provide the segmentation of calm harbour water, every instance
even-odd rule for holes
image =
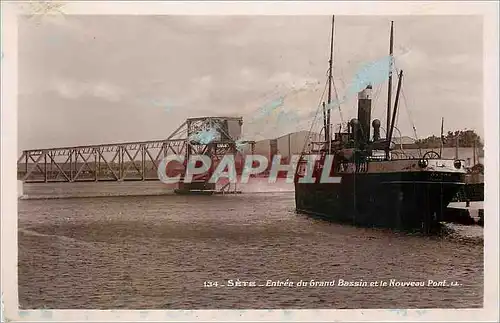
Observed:
[[[467,232],[477,228],[465,228],[462,233],[446,238],[416,236],[384,230],[366,229],[330,223],[294,213],[294,192],[252,193],[228,196],[143,196],[79,198],[19,201],[19,300],[21,308],[126,309],[327,308],[459,308],[483,307],[483,237],[465,238]],[[222,287],[229,279],[266,284],[267,280],[294,281],[373,281],[426,282],[430,279],[437,281],[457,282],[461,286],[429,287],[343,287],[339,286],[307,287]],[[218,281],[219,287],[204,287],[204,281]]]

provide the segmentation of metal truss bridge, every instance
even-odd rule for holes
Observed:
[[[81,182],[130,181],[159,181],[157,171],[162,159],[172,154],[181,155],[187,159],[191,154],[204,154],[210,156],[213,162],[220,160],[225,154],[238,154],[236,140],[241,134],[242,117],[203,117],[201,118],[189,118],[167,138],[162,140],[108,144],[28,150],[24,151],[18,160],[18,179],[26,183]],[[216,135],[206,140],[199,134],[216,128]],[[253,153],[255,141],[241,141],[240,143],[249,144]]]

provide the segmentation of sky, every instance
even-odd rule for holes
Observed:
[[[243,116],[244,138],[257,140],[277,137],[293,131],[311,129],[311,111],[316,111],[325,89],[330,46],[331,16],[143,16],[139,15],[93,16],[62,15],[51,17],[20,19],[18,33],[19,90],[18,111],[19,150],[162,139],[168,137],[187,117],[210,116]],[[348,92],[349,85],[363,66],[386,57],[389,50],[390,21],[394,20],[395,36],[394,47],[395,67],[404,71],[397,126],[402,135],[415,137],[414,126],[418,138],[439,133],[443,116],[445,130],[473,129],[483,137],[482,19],[476,16],[336,16],[333,73],[335,88],[340,99]],[[387,99],[387,82],[374,86],[372,118],[379,118],[384,128]],[[344,122],[356,116],[356,97],[352,96],[338,108],[332,109],[332,124]],[[260,113],[271,106],[274,113]],[[397,81],[395,73],[393,83],[395,93]]]

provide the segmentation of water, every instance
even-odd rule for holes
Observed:
[[[483,307],[483,234],[467,237],[468,233],[476,231],[464,227],[455,235],[445,239],[411,235],[383,230],[365,229],[325,222],[294,213],[294,192],[254,193],[229,196],[142,196],[81,198],[19,201],[19,300],[21,308],[92,309],[150,309],[313,308],[459,308]],[[204,281],[217,281],[221,284],[230,279],[265,284],[267,280],[311,281],[354,280],[375,281],[395,279],[399,281],[455,280],[462,286],[432,287],[220,287],[204,287]]]

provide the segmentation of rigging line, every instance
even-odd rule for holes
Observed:
[[[372,111],[373,115],[375,115],[375,111],[377,106],[376,104],[378,99],[381,92],[382,86],[383,85],[379,84],[375,93],[373,101],[373,107]]]
[[[321,108],[322,104],[326,91],[327,87],[327,83],[326,83],[322,94],[320,98],[316,112],[315,117],[312,122],[311,126],[310,131],[311,132],[317,117],[319,110],[320,112],[320,106]]]
[[[402,94],[404,104],[413,129],[415,137],[415,139],[418,139],[418,137],[415,124],[413,121],[412,115],[410,110],[408,107],[408,101],[406,98],[406,97],[405,93],[403,89],[401,89],[401,96]]]
[[[415,124],[408,104],[408,100],[407,100],[404,92],[404,88],[402,86],[401,90],[401,94],[403,98],[404,105],[408,115],[410,123],[411,123],[412,127],[415,137],[416,140],[418,140],[418,138]],[[399,74],[399,70],[395,65],[394,67],[395,69],[398,74]]]
[[[344,81],[345,78],[343,74],[342,68],[340,68],[340,76],[339,78],[341,82],[343,87],[346,88],[346,85]]]
[[[310,137],[312,130],[314,126],[323,101],[323,99],[327,89],[327,87],[330,82],[331,81],[329,77],[330,67],[328,67],[326,73],[325,73],[327,77],[327,82],[325,82],[325,86],[322,94],[319,101],[316,111],[315,116],[311,124],[310,131],[309,129],[308,136],[309,138]],[[309,141],[308,137],[308,140],[305,140],[303,145],[302,152],[304,152],[304,150]],[[330,37],[333,35],[328,35],[328,42],[330,42]]]
[[[346,87],[346,83],[344,82],[344,78],[343,73],[341,68],[340,70],[340,74],[339,79],[342,84],[342,86],[345,92]],[[334,85],[335,92],[337,103],[338,101],[338,93],[335,83]],[[344,120],[342,112],[340,110],[340,103],[339,106],[339,110],[342,124],[344,121]]]
[[[418,137],[416,128],[414,123],[413,123],[410,111],[407,107],[406,109],[409,116],[410,122],[411,122],[415,138],[416,141],[418,141]],[[401,91],[401,92],[405,106],[407,106],[407,102],[405,94],[402,88]],[[420,158],[422,155],[422,153],[420,145],[418,145],[419,153]]]
[[[401,92],[403,99],[403,101],[405,105],[407,108],[406,108],[410,121],[411,122],[415,138],[416,141],[419,141],[418,136],[415,124],[414,123],[412,120],[411,113],[407,106],[407,100],[404,92],[402,88],[401,91]],[[420,145],[418,143],[419,157],[422,157],[422,149]]]
[[[337,89],[335,83],[333,79],[333,76],[332,79],[332,84],[334,88],[335,98],[336,102],[339,102],[338,95]],[[341,109],[341,104],[339,103],[338,106],[341,122],[343,122],[343,117]]]
[[[325,83],[325,86],[322,94],[319,101],[314,118],[311,124],[310,130],[308,132],[308,137],[310,137],[312,130],[315,124],[318,113],[320,111],[321,103],[323,100],[324,96],[326,92],[327,87],[327,83]],[[307,144],[308,144],[309,138],[308,139],[304,141],[304,144],[302,150],[301,149],[302,153],[303,153]]]
[[[331,82],[333,86],[335,97],[336,102],[339,102],[338,106],[341,122],[343,122],[343,115],[341,109],[341,105],[339,101],[339,99],[337,87],[335,83],[335,79],[333,75],[334,66],[332,66],[331,77]]]

